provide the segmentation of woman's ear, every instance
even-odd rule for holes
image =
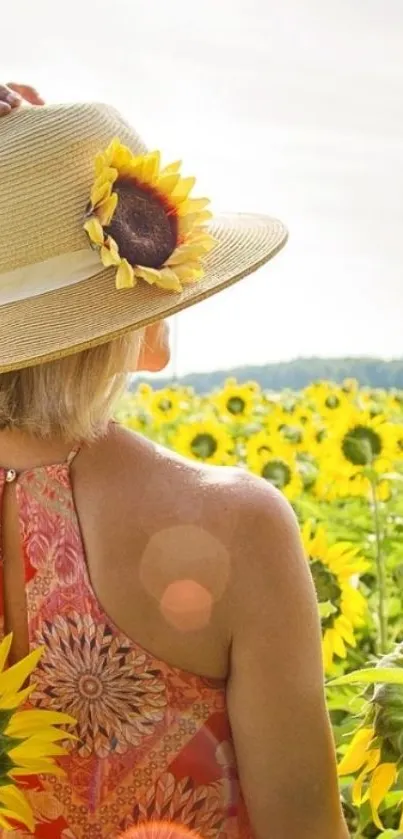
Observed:
[[[137,371],[158,372],[162,370],[166,367],[170,360],[169,328],[166,321],[160,321],[145,328],[138,359],[137,367]]]

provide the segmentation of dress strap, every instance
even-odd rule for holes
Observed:
[[[72,449],[69,453],[66,459],[66,464],[70,466],[72,462],[81,449],[82,445],[81,443],[77,443]]]

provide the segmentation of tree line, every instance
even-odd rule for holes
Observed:
[[[403,389],[403,359],[386,361],[378,358],[344,358],[330,359],[313,357],[311,358],[301,358],[285,362],[279,362],[262,365],[248,365],[231,369],[189,374],[174,379],[179,384],[192,387],[199,392],[208,392],[223,385],[226,378],[235,378],[238,382],[257,381],[262,388],[277,391],[287,388],[298,390],[317,380],[330,380],[340,384],[345,378],[356,378],[362,386],[369,386],[377,388],[392,388]],[[158,380],[141,375],[133,377],[130,387],[134,390],[140,382],[148,382],[159,388],[171,385],[174,380],[170,377],[159,378]]]

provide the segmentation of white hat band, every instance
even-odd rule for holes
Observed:
[[[70,286],[87,279],[99,272],[102,268],[98,254],[89,247],[87,249],[65,254],[51,258],[45,261],[13,270],[0,275],[0,306],[27,299]]]

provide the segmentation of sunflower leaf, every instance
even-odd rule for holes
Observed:
[[[403,670],[388,668],[373,667],[355,671],[352,672],[327,682],[327,687],[350,684],[396,684],[403,685]]]
[[[337,608],[329,601],[325,601],[327,602],[322,602],[318,604],[319,615],[321,619],[325,619],[329,617],[333,614],[337,612]]]

